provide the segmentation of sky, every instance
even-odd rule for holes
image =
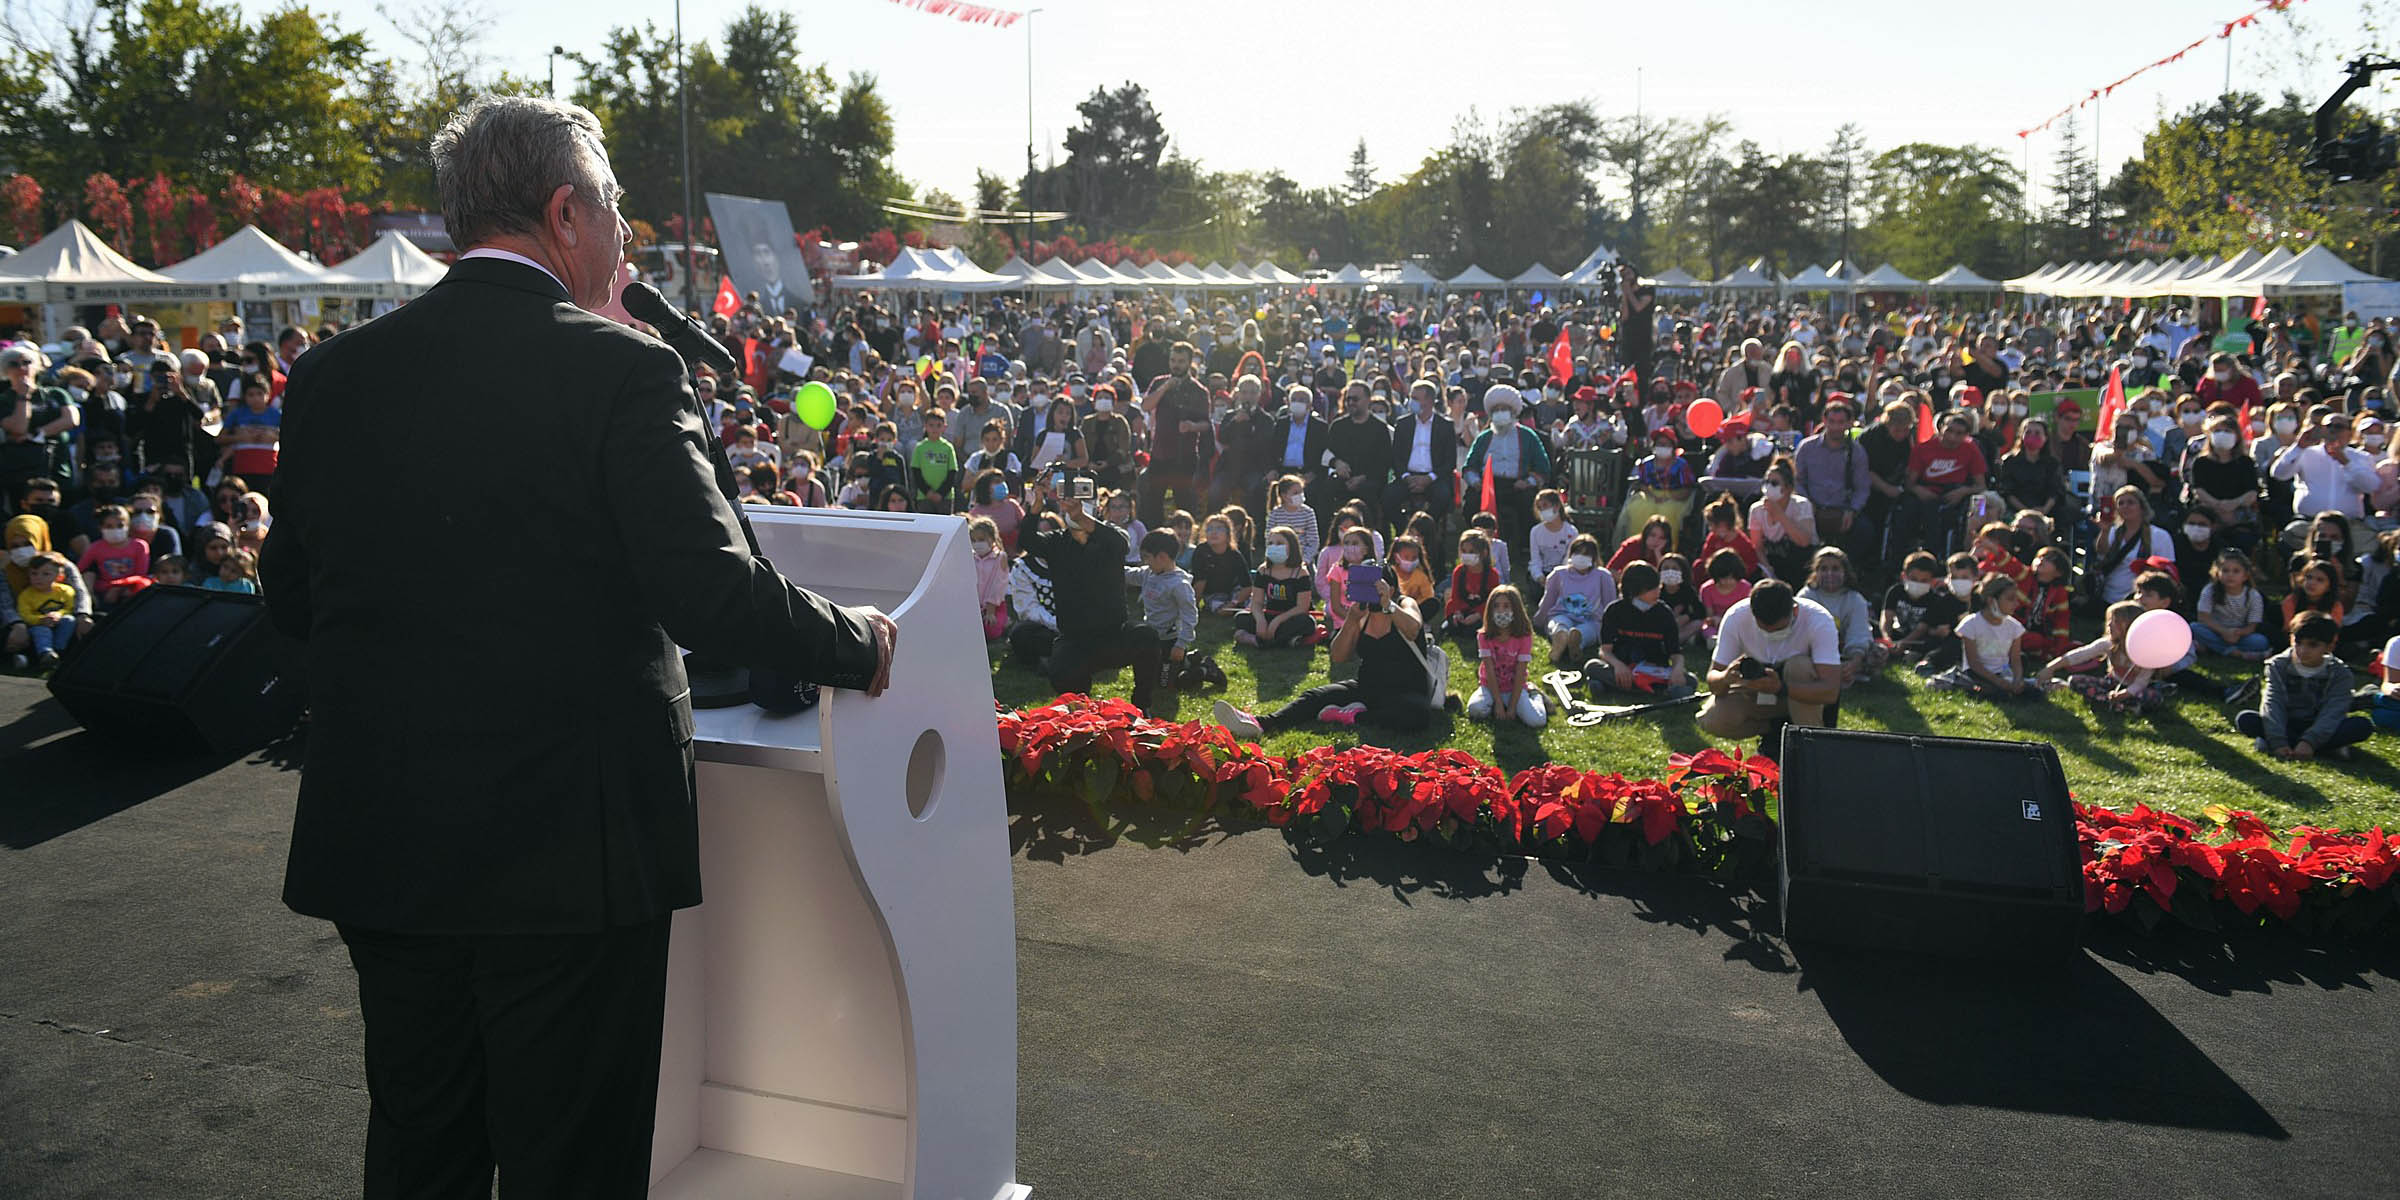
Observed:
[[[1333,4],[1267,0],[1047,0],[1010,30],[968,25],[885,0],[808,0],[792,4],[808,60],[876,75],[896,125],[895,167],[918,187],[969,197],[978,167],[1016,179],[1027,145],[1027,50],[1031,40],[1033,144],[1046,162],[1093,88],[1137,81],[1147,88],[1179,153],[1217,169],[1281,170],[1307,186],[1338,184],[1361,137],[1381,180],[1403,176],[1442,143],[1470,105],[1490,120],[1514,108],[1589,97],[1604,117],[1644,113],[1695,118],[1718,113],[1771,153],[1816,152],[1845,121],[1860,124],[1874,150],[1909,142],[1982,143],[2031,166],[2039,198],[2057,144],[2052,135],[2015,136],[2083,95],[2206,35],[2207,45],[2078,112],[2108,174],[2140,150],[2140,135],[2161,115],[2215,97],[2231,72],[2234,87],[2276,93],[2288,85],[2317,100],[2339,83],[2342,58],[2365,43],[2369,23],[2400,31],[2400,0],[2299,0],[2300,31],[2274,15],[2224,41],[2212,35],[2263,0],[2019,0],[2007,5],[1869,3],[1864,0],[1720,0],[1708,5],[1553,1],[1503,6],[1406,0]],[[577,0],[571,29],[556,2],[497,6],[486,50],[493,65],[543,80],[550,45],[591,53],[612,26],[673,21],[672,4]],[[312,0],[396,54],[403,47],[371,0]],[[682,7],[687,38],[715,37],[743,0],[691,0]],[[560,93],[569,91],[571,65],[561,61]],[[2381,97],[2400,96],[2387,74]]]

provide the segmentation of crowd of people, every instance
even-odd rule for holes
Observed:
[[[1579,672],[1585,694],[1610,704],[1708,693],[1701,726],[1728,739],[1837,720],[1844,694],[1895,668],[2000,704],[2068,692],[2097,707],[2138,714],[2205,687],[2270,754],[2344,756],[2379,723],[2400,730],[2400,683],[2359,697],[2349,662],[2400,664],[2400,440],[2393,437],[2397,329],[2305,303],[2226,330],[2208,312],[2067,304],[1829,311],[1800,302],[1663,301],[1628,273],[1604,300],[1472,294],[1417,301],[1375,290],[1077,300],[1007,296],[894,311],[872,295],[772,314],[754,303],[712,319],[720,341],[750,348],[748,373],[695,369],[694,388],[749,503],[963,514],[974,535],[986,633],[1065,691],[1130,666],[1136,700],[1160,711],[1218,668],[1192,648],[1201,621],[1224,622],[1240,654],[1314,654],[1357,667],[1267,714],[1220,705],[1219,720],[1252,735],[1308,723],[1422,730],[1450,703],[1472,719],[1547,722],[1540,666]],[[294,358],[335,328],[249,341],[234,321],[175,351],[146,317],[112,315],[48,348],[17,341],[0,350],[10,395],[0,410],[0,489],[7,501],[8,663],[40,671],[125,597],[156,583],[254,591],[256,553],[271,524],[280,385]],[[2153,608],[2189,621],[2194,649],[2166,670],[2134,665],[2124,630]],[[791,395],[808,380],[833,389],[838,412],[823,429],[800,419]],[[1463,699],[1445,690],[1450,654],[1472,656],[1480,686]],[[2203,655],[2235,666],[2240,696],[2194,668]],[[2106,428],[2090,392],[2114,381]]]

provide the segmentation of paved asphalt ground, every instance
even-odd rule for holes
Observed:
[[[1753,931],[1757,902],[1687,880],[1471,863],[1406,847],[1299,848],[1274,831],[1214,833],[1155,847],[1030,814],[1014,825],[1020,977],[1020,1176],[1040,1198],[1299,1197],[2366,1195],[2388,1191],[2400,1140],[2400,950],[2310,952],[2273,938],[2231,948],[2104,938],[2065,971],[2035,974],[1793,950]],[[0,1197],[334,1197],[354,1195],[365,1107],[354,980],[331,928],[287,913],[277,899],[296,777],[288,749],[210,762],[146,762],[75,729],[33,682],[0,679]]]

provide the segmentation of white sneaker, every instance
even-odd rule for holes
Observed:
[[[1228,700],[1219,699],[1215,702],[1213,714],[1217,723],[1242,738],[1254,742],[1264,740],[1264,731],[1254,716],[1235,707]]]

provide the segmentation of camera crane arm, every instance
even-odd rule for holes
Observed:
[[[2344,103],[2371,80],[2373,75],[2383,71],[2400,70],[2400,62],[2376,61],[2360,58],[2347,65],[2348,76],[2343,83],[2314,113],[2314,134],[2316,143],[2321,146],[2334,141],[2334,121]]]

